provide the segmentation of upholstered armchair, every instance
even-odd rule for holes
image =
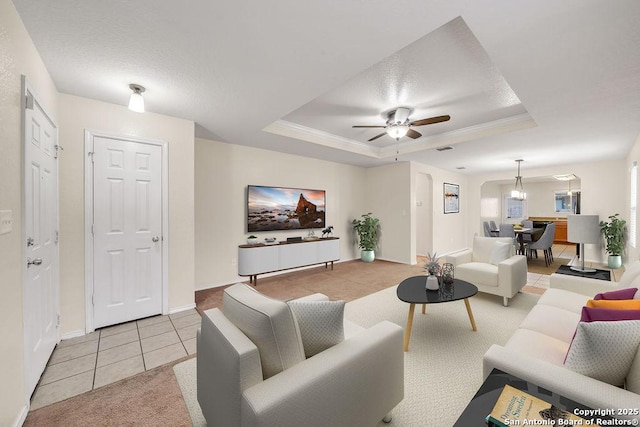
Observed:
[[[276,427],[319,426],[374,426],[381,420],[390,421],[390,411],[404,398],[404,364],[402,328],[385,320],[367,329],[342,319],[343,302],[328,301],[326,296],[317,294],[287,303],[266,297],[245,284],[236,284],[224,290],[222,310],[216,308],[204,312],[197,340],[197,396],[208,426]]]
[[[492,238],[475,236],[472,249],[461,251],[445,257],[445,261],[455,265],[455,278],[467,281],[477,286],[479,291],[503,297],[503,305],[508,306],[508,300],[521,290],[527,282],[527,264],[526,257],[522,255],[515,255],[512,237],[504,237]]]

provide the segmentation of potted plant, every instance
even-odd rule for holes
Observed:
[[[379,225],[379,219],[372,217],[372,213],[371,212],[361,215],[362,219],[354,219],[352,222],[353,228],[358,236],[358,245],[361,250],[361,259],[366,262],[373,262],[375,258],[375,250],[377,246],[378,231]]]
[[[622,265],[622,261],[621,256],[624,250],[624,234],[626,221],[618,218],[618,212],[616,214],[608,217],[610,221],[600,221],[600,229],[605,239],[606,243],[605,251],[609,254],[608,261],[608,266],[611,268],[620,268]]]
[[[250,235],[247,239],[247,244],[252,245],[258,244],[258,237],[254,235]]]
[[[439,284],[437,276],[440,271],[439,257],[435,251],[434,254],[427,253],[427,261],[424,267],[429,274],[426,280],[426,289],[431,290],[436,290],[439,288]]]

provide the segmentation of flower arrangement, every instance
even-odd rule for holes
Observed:
[[[440,270],[439,258],[440,258],[437,254],[437,252],[434,252],[434,254],[427,253],[427,261],[424,267],[426,271],[428,271],[430,275],[437,275],[437,274]]]

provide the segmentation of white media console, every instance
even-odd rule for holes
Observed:
[[[250,283],[257,284],[257,274],[261,274],[324,263],[326,269],[330,263],[333,270],[333,262],[340,259],[340,242],[338,237],[331,237],[311,240],[305,240],[289,242],[285,241],[270,245],[259,244],[255,245],[239,245],[238,250],[238,276],[250,276]]]

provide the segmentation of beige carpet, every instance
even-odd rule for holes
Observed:
[[[416,309],[409,351],[405,355],[405,398],[393,412],[392,424],[380,424],[380,426],[452,426],[482,382],[482,356],[493,343],[504,344],[539,298],[535,295],[520,293],[510,301],[509,307],[502,307],[502,297],[479,294],[470,299],[478,331],[472,331],[463,301],[427,306],[427,314],[423,315]],[[345,313],[347,318],[367,328],[381,320],[389,320],[405,328],[409,305],[397,300],[395,286],[347,303]],[[192,359],[174,366],[174,370],[194,426],[205,426],[196,398],[196,361]]]

